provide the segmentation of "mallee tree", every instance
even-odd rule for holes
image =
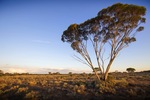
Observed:
[[[146,8],[142,6],[133,5],[117,3],[107,8],[103,9],[99,11],[97,16],[86,21],[80,24],[73,24],[68,27],[68,29],[63,32],[61,40],[70,44],[73,49],[74,50],[81,55],[82,58],[81,58],[77,56],[76,57],[79,61],[89,66],[95,74],[96,75],[98,80],[102,79],[103,80],[107,80],[108,74],[109,71],[112,64],[117,56],[121,50],[128,46],[131,43],[136,41],[135,37],[136,33],[141,31],[145,28],[140,24],[145,23],[146,19],[145,20],[144,16],[146,12]],[[89,52],[90,45],[94,50],[93,54],[94,53],[96,57],[96,61],[98,66],[94,66],[94,65],[91,59]],[[106,51],[109,52],[107,62],[106,61],[104,55],[106,56]],[[98,71],[94,69],[96,68],[94,67],[98,67],[102,74],[98,74]]]
[[[127,73],[132,73],[136,70],[135,69],[130,67],[131,68],[128,68],[125,70],[129,72]]]

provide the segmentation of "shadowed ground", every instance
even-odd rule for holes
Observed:
[[[0,100],[6,100],[6,99],[10,100],[14,100],[18,99],[19,100],[23,99],[28,100],[26,99],[40,100],[44,100],[48,99],[53,100],[99,100],[105,100],[109,99],[110,100],[114,100],[119,99],[124,100],[128,99],[133,100],[149,100],[150,98],[150,73],[148,72],[132,73],[130,74],[117,72],[119,73],[111,73],[109,74],[109,78],[107,82],[101,82],[99,83],[95,81],[95,76],[91,74],[80,74],[60,75],[6,75],[0,76]]]

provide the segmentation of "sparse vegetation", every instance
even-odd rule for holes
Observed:
[[[118,3],[103,9],[94,17],[82,23],[78,24],[72,24],[64,31],[62,35],[61,40],[70,44],[71,48],[77,52],[82,58],[75,55],[75,58],[82,63],[90,67],[93,72],[88,74],[85,72],[77,74],[70,72],[67,74],[61,74],[60,72],[56,72],[52,73],[54,69],[47,69],[52,72],[45,74],[40,74],[18,73],[27,71],[21,69],[17,66],[13,68],[8,69],[9,72],[14,72],[13,74],[9,73],[5,73],[0,69],[0,100],[105,100],[109,99],[114,100],[119,99],[127,100],[125,99],[136,100],[150,100],[150,71],[136,72],[134,68],[127,68],[128,73],[126,72],[120,72],[116,71],[112,73],[109,73],[110,68],[113,63],[115,59],[121,51],[131,43],[136,41],[136,33],[144,30],[144,26],[140,25],[146,22],[146,18],[144,17],[147,9],[143,6],[139,6],[131,4],[124,4]],[[46,44],[50,42],[38,40],[38,43]],[[95,53],[96,61],[93,61],[93,55],[89,53]],[[93,52],[89,49],[93,49]],[[60,70],[64,72],[66,70]],[[58,69],[54,71],[59,71]],[[59,63],[59,60],[56,61]]]
[[[115,73],[110,73],[110,74],[107,81],[103,81],[100,83],[96,81],[96,77],[92,74],[88,74],[84,73],[84,75],[80,74],[71,74],[73,75],[65,74],[58,74],[48,75],[50,74],[44,75],[15,75],[17,74],[9,75],[4,75],[0,77],[0,100],[14,100],[19,99],[17,100],[26,99],[30,99],[51,100],[59,100],[57,99],[66,100],[78,100],[76,99],[85,100],[100,100],[109,99],[113,100],[120,99],[126,100],[124,99],[141,100],[150,99],[150,94],[149,96],[150,90],[150,73],[146,72],[135,72],[135,74],[129,73],[123,73],[119,72],[117,73],[113,72]]]

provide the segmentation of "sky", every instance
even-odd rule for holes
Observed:
[[[0,0],[0,69],[6,72],[15,73],[13,72],[23,73],[27,72],[32,73],[43,73],[54,72],[67,73],[71,71],[75,73],[92,72],[92,70],[87,66],[79,62],[72,57],[78,53],[74,52],[68,43],[63,43],[61,40],[61,36],[63,33],[63,31],[67,29],[69,25],[75,23],[79,24],[87,20],[96,16],[99,11],[118,2],[122,3],[133,4],[143,6],[145,6],[147,10],[145,18],[147,18],[146,23],[142,25],[146,28],[144,30],[136,35],[137,41],[133,43],[127,48],[123,49],[115,60],[110,70],[110,72],[118,70],[122,72],[126,71],[126,68],[131,67],[135,68],[137,71],[150,70],[150,44],[149,46],[150,41],[149,36],[150,38],[150,18],[149,20],[150,12],[150,5],[149,0]]]

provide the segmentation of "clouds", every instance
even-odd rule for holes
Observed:
[[[2,66],[4,67],[0,66],[0,69],[4,71],[4,73],[8,73],[6,72],[11,73],[24,73],[39,74],[48,74],[48,72],[49,72],[53,73],[58,72],[62,74],[66,74],[70,72],[75,73],[83,73],[84,72],[89,73],[92,71],[86,70],[74,69],[72,69],[68,68],[70,69],[64,68],[47,68],[33,67],[26,67],[16,66],[12,66],[8,65],[10,66],[6,65],[8,66]]]
[[[72,69],[68,68],[70,69],[61,68],[57,69],[59,68],[54,69],[56,68],[45,68],[43,69],[49,72],[53,72],[51,73],[55,72],[59,72],[63,74],[70,73],[68,72],[79,73],[84,73],[82,72],[90,73],[92,71],[86,70],[74,69]]]
[[[9,68],[7,71],[7,72],[12,73],[26,73],[26,70],[18,68]]]

